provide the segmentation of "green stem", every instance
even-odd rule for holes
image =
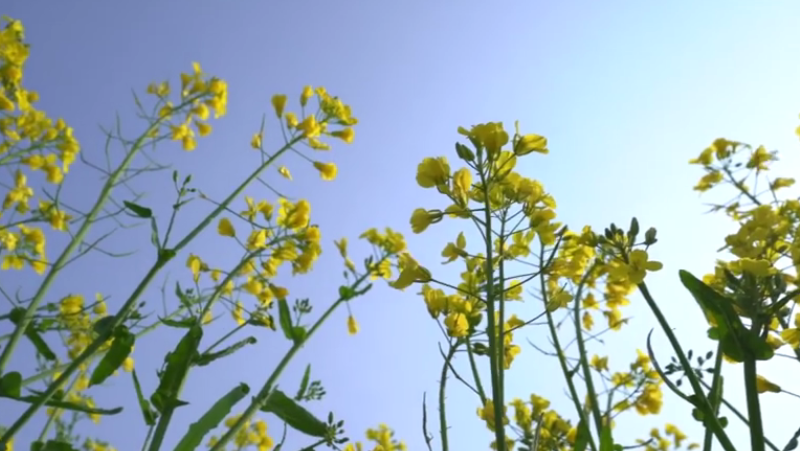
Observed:
[[[734,406],[723,397],[719,399],[722,405],[726,407],[749,428],[750,423],[746,417]],[[765,444],[773,451],[781,451],[778,447],[765,437]],[[713,388],[704,381],[702,379],[700,382],[706,389],[710,390]]]
[[[472,350],[472,345],[468,337],[466,341],[467,347],[467,352],[471,370],[479,395],[482,405],[486,405],[486,397],[484,389],[477,369],[477,365],[475,359],[474,354]]]
[[[345,298],[339,298],[330,306],[312,326],[303,340],[296,341],[283,357],[266,381],[257,395],[253,399],[247,408],[230,429],[223,434],[214,446],[208,451],[220,451],[224,450],[226,446],[262,406],[267,402],[273,391],[274,386],[280,376],[297,352],[302,348],[303,344],[311,338],[316,331],[345,300]],[[366,273],[358,278],[352,286],[355,290],[370,274]]]
[[[504,255],[505,251],[504,246],[505,220],[505,213],[503,213],[500,223],[500,233],[498,239],[499,243],[499,247],[498,251],[499,255],[499,286],[498,290],[499,314],[498,324],[499,328],[499,336],[498,369],[498,382],[500,394],[504,394],[505,356],[505,291],[504,268]]]
[[[447,429],[446,406],[445,399],[447,374],[448,368],[457,348],[456,346],[451,346],[442,368],[439,391],[439,408],[440,432],[442,447],[442,451],[449,451],[449,445]]]
[[[722,380],[721,371],[723,360],[723,353],[721,343],[719,341],[716,352],[714,370],[711,387],[709,389],[709,394],[711,398],[712,409],[714,409],[714,414],[715,416],[719,414],[720,401],[722,401]],[[704,435],[704,442],[703,451],[711,451],[713,443],[713,432],[710,428],[706,428]]]
[[[498,337],[495,327],[494,285],[493,274],[493,261],[491,213],[491,208],[489,192],[484,171],[480,169],[479,173],[481,178],[484,202],[484,220],[486,243],[486,262],[485,266],[486,288],[487,320],[487,329],[489,345],[490,370],[492,394],[492,402],[494,407],[495,437],[497,451],[506,451],[505,430],[503,422],[503,395],[498,374],[502,370],[498,365],[498,354],[503,351],[503,343],[497,343]]]
[[[683,368],[691,369],[692,365],[687,358],[678,340],[668,322],[650,293],[645,283],[641,282],[638,287],[649,307],[656,317],[660,326],[665,333]],[[712,429],[715,435],[725,451],[736,451],[736,449],[720,423],[718,418],[713,414],[709,414],[707,426]],[[711,413],[713,410],[711,405],[699,382],[698,378],[693,371],[689,370],[685,373],[689,381],[695,394],[703,406],[705,411]]]
[[[589,430],[589,420],[587,415],[581,404],[579,396],[572,379],[573,376],[570,372],[567,363],[553,319],[552,314],[547,308],[548,300],[546,283],[543,274],[540,278],[540,288],[544,305],[549,330],[562,372],[567,383],[569,392],[580,421]],[[589,445],[592,451],[598,451],[593,437],[588,433]],[[544,260],[543,255],[544,247],[542,244],[542,250],[540,253],[540,266],[544,266]]]
[[[757,390],[756,381],[757,375],[756,362],[755,357],[747,353],[743,362],[744,370],[744,377],[746,393],[747,405],[750,427],[751,447],[752,451],[765,451],[763,425],[761,415],[759,395]]]
[[[580,314],[581,310],[581,296],[584,285],[594,270],[593,264],[586,272],[579,283],[575,298],[574,317],[577,344],[579,349],[579,362],[582,369],[589,399],[590,408],[593,414],[598,434],[600,434],[603,428],[603,424],[602,417],[598,403],[598,399],[594,385],[591,369],[587,355],[586,347],[582,335],[582,323]]]

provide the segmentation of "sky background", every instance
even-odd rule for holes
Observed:
[[[149,81],[173,80],[198,60],[207,73],[224,78],[229,84],[229,113],[191,154],[170,143],[156,151],[212,198],[223,198],[259,161],[248,142],[267,112],[267,145],[281,144],[269,97],[284,92],[295,102],[304,84],[323,85],[350,105],[359,120],[354,145],[337,144],[327,156],[339,166],[339,179],[324,183],[307,163],[293,156],[282,161],[294,172],[295,182],[282,181],[273,169],[268,178],[289,195],[310,200],[313,218],[322,228],[325,253],[312,274],[297,279],[281,278],[294,297],[309,297],[320,311],[336,298],[342,266],[332,240],[345,236],[352,241],[369,226],[391,226],[407,234],[410,250],[424,264],[439,272],[440,250],[468,225],[448,219],[421,235],[412,235],[407,221],[415,207],[444,208],[445,199],[415,185],[416,166],[424,157],[446,155],[455,166],[456,128],[489,121],[520,122],[523,131],[547,136],[551,155],[531,155],[518,163],[519,173],[541,180],[558,202],[558,218],[576,230],[587,224],[602,228],[612,221],[625,226],[635,214],[643,228],[657,226],[659,241],[650,255],[666,265],[647,280],[685,346],[702,353],[712,349],[697,307],[680,286],[676,271],[686,268],[699,276],[712,270],[717,250],[732,227],[725,218],[703,214],[708,200],[690,189],[703,173],[686,162],[720,136],[781,150],[783,173],[800,166],[796,128],[800,109],[800,4],[793,1],[558,2],[464,1],[349,2],[205,1],[82,1],[4,0],[0,12],[23,21],[32,50],[24,83],[41,94],[40,108],[72,125],[88,158],[102,157],[104,137],[97,125],[112,125],[118,112],[130,137],[144,126],[133,117],[132,88],[141,94]],[[321,378],[328,395],[309,408],[323,416],[333,408],[352,438],[361,438],[365,429],[385,421],[414,451],[424,448],[420,411],[424,391],[434,400],[442,361],[436,346],[441,334],[412,288],[401,294],[382,284],[352,306],[362,332],[348,337],[345,311],[341,309],[297,357],[279,383],[294,392],[307,362],[312,362],[312,378]],[[163,449],[171,449],[189,425],[220,396],[241,381],[259,388],[288,346],[278,334],[253,329],[260,343],[213,365],[192,371],[182,398],[193,404],[178,410]],[[154,260],[146,227],[122,231],[108,246],[116,251],[142,249],[131,257],[115,260],[96,254],[77,263],[51,289],[50,303],[69,293],[110,295],[113,312]],[[574,420],[556,363],[527,346],[525,337],[547,346],[542,327],[514,334],[523,350],[507,380],[507,399],[538,393]],[[129,376],[124,375],[93,391],[99,405],[127,407],[120,416],[105,418],[99,427],[83,423],[81,431],[112,442],[121,451],[139,449],[146,433]],[[487,449],[492,437],[475,415],[478,400],[451,377],[448,399],[451,449]],[[613,369],[625,370],[655,323],[639,297],[625,311],[633,323],[592,351],[610,354]],[[641,418],[631,414],[618,421],[617,438],[627,444],[666,422],[677,422],[694,440],[702,441],[700,428],[689,419],[690,408],[667,393],[662,416]],[[134,355],[145,392],[151,393],[157,384],[155,369],[180,337],[175,330],[160,330],[138,343]],[[797,398],[770,394],[762,396],[767,435],[782,447],[797,427]],[[188,280],[183,264],[189,251],[216,265],[234,264],[240,251],[209,229],[164,275]],[[64,195],[77,206],[89,206],[100,184],[99,175],[82,166],[69,176]],[[171,205],[170,174],[145,174],[148,197],[141,201],[164,219]],[[773,360],[761,372],[788,390],[800,393],[796,369]],[[3,272],[0,277],[3,288],[22,284],[31,293],[36,279],[29,274]],[[727,387],[732,401],[746,411],[739,385],[740,367],[731,367]],[[186,231],[209,207],[198,203],[181,220],[177,231]],[[25,445],[40,433],[41,421],[24,428],[17,442]],[[746,429],[730,414],[734,442],[746,443]],[[9,425],[20,409],[4,401],[0,424]],[[144,298],[158,312],[161,277]],[[664,362],[672,354],[661,334],[655,333],[656,346]],[[541,308],[533,300],[517,311],[528,318],[538,314]],[[271,192],[255,186],[247,192],[256,198],[275,199]],[[429,430],[437,431],[435,404],[428,406]],[[289,450],[311,443],[290,433]],[[279,438],[282,428],[276,419],[267,417],[273,437]],[[212,329],[221,333],[233,324],[227,315]],[[353,245],[352,256],[363,259],[368,248]],[[460,268],[441,269],[454,281]],[[18,356],[15,367],[24,370],[31,365]]]

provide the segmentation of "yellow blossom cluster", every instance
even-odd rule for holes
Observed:
[[[739,229],[726,237],[723,249],[733,255],[731,260],[718,260],[713,274],[704,275],[703,281],[733,301],[734,310],[743,318],[765,317],[762,334],[774,350],[787,344],[795,349],[800,348],[800,315],[790,316],[792,306],[800,301],[800,283],[797,278],[800,273],[800,199],[782,194],[795,184],[795,179],[784,177],[767,177],[773,162],[778,161],[777,153],[768,151],[762,146],[755,148],[747,144],[720,138],[689,163],[701,166],[706,174],[694,189],[705,192],[718,185],[727,185],[733,188],[735,195],[734,199],[722,204],[715,204],[712,211],[722,211],[736,223]],[[758,192],[754,186],[767,186]]]
[[[40,99],[37,92],[26,89],[23,83],[25,64],[29,54],[29,48],[25,41],[24,27],[21,22],[4,16],[0,21],[0,110],[0,165],[11,169],[14,175],[13,182],[6,192],[1,194],[2,200],[0,211],[0,270],[23,270],[27,264],[39,274],[44,273],[48,267],[45,247],[46,242],[43,230],[35,225],[42,222],[49,223],[54,230],[65,231],[71,217],[50,200],[39,199],[38,208],[30,206],[36,195],[30,179],[37,172],[43,173],[45,182],[58,185],[62,182],[71,165],[75,160],[80,148],[71,128],[62,119],[54,120],[33,105]]]

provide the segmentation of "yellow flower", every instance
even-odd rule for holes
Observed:
[[[640,249],[632,251],[629,256],[629,260],[628,264],[622,263],[618,266],[612,267],[611,272],[613,277],[621,281],[627,281],[632,284],[637,285],[643,282],[647,271],[659,271],[663,266],[660,262],[654,261],[649,261],[647,252]]]
[[[448,334],[452,337],[465,337],[468,332],[468,322],[465,314],[457,312],[452,312],[446,316],[444,323]]]
[[[198,130],[199,135],[202,136],[206,136],[211,133],[212,129],[211,125],[207,123],[198,121],[195,121],[195,124]]]
[[[286,166],[282,166],[278,168],[278,170],[279,174],[283,176],[285,178],[291,181],[292,180],[292,176],[287,167]]]
[[[251,140],[250,144],[252,148],[256,149],[260,149],[262,146],[262,140],[263,138],[262,133],[256,133]]]
[[[272,98],[272,104],[277,117],[282,119],[287,100],[287,95],[274,95]]]
[[[756,384],[757,392],[760,393],[770,392],[775,393],[779,393],[782,391],[780,386],[771,382],[762,376],[757,374],[756,380]]]
[[[355,319],[352,315],[349,315],[347,320],[348,332],[350,335],[354,335],[358,333],[359,329],[359,327]]]
[[[444,157],[440,157],[436,158],[425,158],[418,166],[416,178],[418,185],[424,188],[431,188],[438,185],[442,185],[447,183],[450,175],[450,168],[447,159]]]
[[[354,134],[354,129],[350,127],[347,127],[343,129],[331,132],[331,135],[340,139],[346,143],[349,144],[353,142],[355,133]]]
[[[306,86],[305,86],[303,90],[300,98],[300,102],[301,106],[305,107],[307,103],[310,98],[314,95],[314,91],[312,86],[308,85]]]
[[[411,217],[410,222],[413,232],[418,234],[423,232],[431,224],[439,221],[442,217],[442,213],[436,210],[430,211],[423,208],[419,208],[414,210]]]
[[[222,236],[235,237],[235,230],[231,222],[228,218],[221,218],[218,224],[218,233]]]
[[[314,161],[313,166],[319,171],[320,175],[323,180],[330,181],[334,180],[337,174],[337,166],[333,163],[326,163]]]

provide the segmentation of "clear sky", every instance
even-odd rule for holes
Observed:
[[[643,228],[657,226],[660,240],[651,255],[666,267],[651,279],[652,290],[687,347],[704,352],[711,349],[696,304],[681,290],[676,271],[686,268],[699,275],[712,271],[716,251],[731,226],[725,219],[704,215],[703,199],[690,189],[702,174],[686,163],[719,136],[782,150],[784,170],[800,167],[794,130],[800,120],[800,4],[791,0],[674,2],[593,1],[404,1],[295,2],[259,1],[85,1],[4,0],[0,12],[24,21],[32,48],[25,84],[41,93],[41,108],[73,125],[88,157],[101,157],[103,138],[97,124],[111,125],[118,111],[130,135],[139,130],[130,91],[190,69],[193,60],[230,83],[229,113],[191,155],[170,144],[159,151],[209,195],[220,197],[232,189],[257,160],[247,144],[267,111],[269,144],[278,142],[269,100],[275,92],[295,98],[305,84],[322,85],[351,105],[360,120],[354,145],[337,145],[329,156],[339,165],[339,180],[325,183],[299,158],[286,160],[296,179],[292,184],[272,177],[279,188],[311,202],[314,220],[322,226],[325,254],[312,275],[284,282],[297,297],[310,297],[319,310],[335,298],[342,266],[331,240],[346,236],[353,240],[369,226],[392,226],[409,235],[409,247],[419,260],[435,270],[442,247],[457,235],[464,223],[444,221],[421,236],[412,236],[407,222],[414,207],[443,208],[443,198],[415,186],[415,167],[424,156],[453,155],[456,128],[488,121],[521,122],[523,131],[548,136],[551,155],[524,158],[521,173],[541,180],[558,201],[559,218],[574,228],[626,223],[636,214]],[[424,448],[420,409],[423,391],[433,400],[442,363],[436,344],[440,334],[418,296],[380,287],[353,306],[362,329],[356,337],[347,336],[344,310],[305,348],[280,382],[294,391],[307,361],[328,390],[327,398],[310,408],[323,415],[333,408],[354,438],[381,421],[389,424],[413,451]],[[280,336],[255,330],[260,344],[219,363],[192,372],[183,397],[193,405],[178,410],[164,450],[175,444],[187,425],[223,393],[241,381],[260,387],[287,345]],[[71,292],[109,294],[113,311],[153,261],[146,228],[123,231],[110,246],[120,252],[142,243],[142,252],[118,261],[97,255],[82,261],[52,288],[53,298]],[[517,335],[524,350],[509,377],[507,397],[544,395],[572,417],[555,364],[524,344],[525,335],[546,346],[541,328]],[[120,451],[139,449],[145,433],[129,376],[114,379],[95,396],[105,406],[126,405],[125,413],[84,429],[113,442]],[[476,416],[477,400],[452,379],[449,406],[451,450],[484,449],[493,438]],[[612,364],[624,369],[655,323],[639,298],[627,311],[634,323],[606,341]],[[667,421],[677,422],[694,440],[701,440],[700,429],[687,419],[690,409],[669,394],[662,417],[621,420],[618,435],[631,441]],[[139,343],[134,354],[146,392],[156,387],[155,369],[179,337],[174,330],[161,330]],[[797,400],[781,395],[763,396],[767,434],[781,447],[799,425],[786,411],[797,411]],[[71,175],[65,196],[83,207],[94,199],[99,176],[82,168]],[[189,249],[210,261],[231,263],[239,251],[209,233]],[[169,173],[145,176],[152,190],[144,202],[163,216],[169,210]],[[763,372],[787,389],[800,393],[797,378],[772,361]],[[32,276],[2,273],[0,283],[32,285]],[[744,429],[730,414],[734,442],[745,440]],[[745,409],[738,385],[730,382],[731,400]],[[145,297],[152,308],[161,305],[157,286]],[[27,444],[40,430],[29,426],[18,439]],[[656,334],[663,360],[671,355],[662,336]],[[199,208],[184,218],[186,228],[203,211]],[[14,412],[2,410],[0,424],[9,424]],[[277,420],[267,418],[274,436],[281,435]],[[186,278],[185,269],[175,266],[169,274]],[[541,310],[533,302],[526,311],[530,317]],[[271,197],[269,191],[250,190],[254,196]],[[729,379],[740,378],[740,369],[733,367]],[[292,439],[289,449],[308,444]],[[437,411],[431,403],[428,414],[432,422]]]

